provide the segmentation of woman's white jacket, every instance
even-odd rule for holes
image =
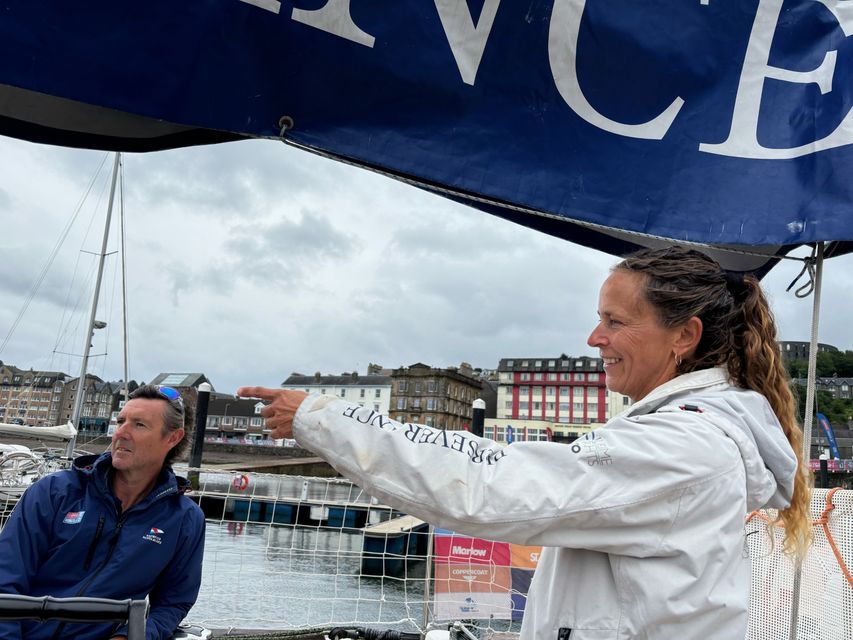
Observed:
[[[661,386],[601,428],[570,444],[525,441],[502,446],[464,431],[444,431],[413,424],[401,424],[370,410],[329,396],[310,395],[295,415],[294,434],[300,445],[324,457],[337,470],[383,502],[433,524],[472,536],[544,547],[528,596],[521,636],[522,640],[692,640],[739,640],[746,635],[750,569],[744,543],[744,517],[754,508],[787,506],[793,489],[797,460],[764,396],[731,386],[723,369],[710,369],[680,376]]]

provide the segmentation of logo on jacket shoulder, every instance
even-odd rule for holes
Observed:
[[[576,454],[581,454],[580,456],[589,466],[605,466],[610,465],[614,462],[609,454],[609,447],[604,437],[599,435],[594,432],[589,432],[574,442],[571,446],[571,451]]]
[[[65,516],[62,523],[69,524],[78,524],[82,521],[85,511],[69,511]]]
[[[152,527],[147,534],[143,536],[143,539],[159,544],[162,544],[162,538],[164,531],[156,527]]]

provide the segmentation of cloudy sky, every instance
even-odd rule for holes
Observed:
[[[493,369],[501,357],[597,354],[585,342],[596,317],[597,290],[615,258],[534,232],[382,177],[313,156],[271,141],[255,141],[123,157],[128,282],[129,370],[131,378],[146,382],[161,372],[204,372],[219,392],[232,392],[242,384],[278,385],[291,373],[365,371],[369,362],[395,367],[421,362],[442,367],[466,363]],[[112,158],[101,152],[72,150],[0,138],[0,248],[4,264],[0,287],[0,360],[19,366],[78,374],[91,297],[97,253],[100,249]],[[108,258],[98,315],[109,327],[96,333],[92,351],[91,372],[108,379],[122,378],[121,309],[117,253]],[[853,312],[853,257],[841,257],[826,262],[820,340],[853,350],[849,325]],[[785,261],[764,280],[785,340],[809,339],[812,298],[801,300],[784,290],[800,269],[799,263]],[[118,241],[113,233],[108,250],[116,252]]]

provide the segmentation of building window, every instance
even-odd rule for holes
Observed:
[[[381,396],[381,389],[377,388],[378,389],[375,389],[374,397],[376,398],[380,398]]]
[[[421,401],[420,398],[414,398],[413,401],[413,408],[418,409],[420,409],[421,405]]]
[[[599,373],[589,373],[588,376],[588,380],[591,382],[595,382],[599,381]]]
[[[406,398],[397,398],[397,403],[396,407],[399,411],[400,410],[406,409]]]
[[[574,376],[574,380],[577,381],[583,381],[585,378],[585,374],[581,373],[575,373]]]
[[[435,426],[434,425],[434,417],[432,416],[427,416],[425,419],[426,426],[431,427]]]
[[[559,380],[564,381],[569,381],[570,379],[570,374],[566,373],[563,373],[559,374]]]
[[[570,391],[571,387],[560,387],[559,394],[560,398],[568,398],[570,394]]]
[[[543,373],[539,372],[538,372],[534,374],[534,380],[539,381],[543,380]]]
[[[341,389],[339,394],[341,398],[345,398],[346,396],[346,389]]]
[[[431,380],[427,382],[427,391],[430,393],[435,393],[436,391],[436,382]]]
[[[395,419],[396,419],[397,422],[404,423],[405,421],[405,416],[403,415],[398,414]]]
[[[435,410],[436,406],[436,402],[434,398],[428,398],[427,401],[427,410]]]
[[[399,381],[397,386],[398,390],[398,392],[403,392],[407,391],[407,381]]]
[[[529,408],[529,402],[525,401],[521,401],[520,403],[519,401],[519,411],[526,412],[528,412]]]
[[[525,397],[529,395],[529,391],[530,387],[526,386],[520,386],[519,389],[519,395]]]
[[[511,410],[513,405],[512,401],[506,401],[505,404],[505,409],[507,410]]]
[[[514,360],[507,360],[506,366],[511,369],[514,365]]]
[[[378,404],[374,404],[373,407],[375,409],[373,410],[378,412],[380,409],[380,405]]]
[[[548,386],[547,388],[546,386],[546,395],[549,396],[554,396],[556,393],[556,387],[552,386]]]
[[[520,380],[523,381],[528,381],[531,379],[529,373],[521,373],[520,376]]]

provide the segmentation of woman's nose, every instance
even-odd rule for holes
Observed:
[[[588,346],[593,347],[599,346],[604,343],[604,338],[600,322],[594,328],[588,338],[587,342]]]

